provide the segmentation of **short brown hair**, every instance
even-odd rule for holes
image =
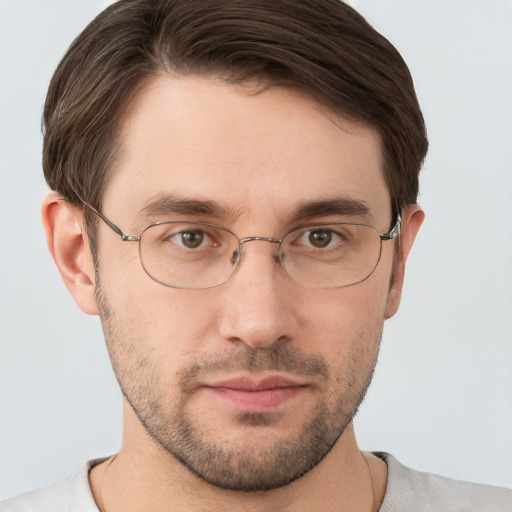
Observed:
[[[393,45],[368,24],[365,19],[350,7],[337,0],[121,0],[107,8],[92,21],[73,43],[57,68],[50,85],[44,110],[44,134],[43,167],[48,185],[73,204],[80,203],[76,193],[97,208],[101,207],[102,195],[115,161],[120,119],[131,97],[148,78],[162,74],[180,75],[217,76],[229,83],[260,82],[264,84],[303,88],[335,111],[367,123],[378,131],[382,139],[384,172],[394,206],[416,203],[419,173],[428,145],[424,122],[407,66]]]

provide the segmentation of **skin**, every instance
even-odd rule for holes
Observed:
[[[207,510],[292,511],[334,510],[377,511],[385,493],[386,469],[384,462],[358,449],[350,420],[364,395],[376,362],[383,324],[398,308],[407,256],[424,216],[417,204],[406,208],[398,250],[395,240],[383,243],[381,260],[373,274],[364,282],[346,288],[314,289],[293,282],[276,263],[274,244],[252,242],[246,245],[240,268],[230,280],[215,289],[189,291],[165,287],[149,278],[140,264],[137,243],[124,242],[100,221],[97,273],[83,229],[83,215],[52,192],[42,207],[49,248],[73,297],[84,313],[100,315],[113,365],[125,397],[123,446],[113,462],[98,465],[90,474],[91,489],[101,511]],[[367,222],[386,234],[392,222],[391,202],[382,172],[380,139],[373,128],[333,115],[303,92],[275,87],[259,93],[211,79],[157,77],[146,85],[127,109],[123,125],[123,152],[104,194],[102,213],[130,234],[139,234],[150,222],[184,218],[175,213],[144,215],[143,208],[160,194],[218,203],[224,211],[198,215],[193,220],[222,224],[242,238],[248,236],[281,237],[288,230],[303,224],[340,221]],[[243,377],[258,381],[270,376],[291,379],[298,387],[286,401],[259,412],[220,397],[209,388],[220,380]],[[334,215],[320,212],[297,220],[292,214],[303,201],[347,199],[366,205],[366,211]],[[299,459],[291,455],[306,444],[309,429],[324,425],[319,451],[297,470]],[[229,461],[238,481],[214,474]],[[260,490],[255,493],[232,489],[247,487],[259,477]],[[210,449],[194,459],[191,441]],[[184,419],[192,431],[188,438],[179,429]],[[193,366],[203,368],[193,380]],[[314,362],[321,371],[307,372]]]

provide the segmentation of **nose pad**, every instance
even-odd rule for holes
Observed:
[[[241,257],[241,253],[238,249],[234,251],[230,259],[230,263],[233,265],[237,265],[239,264],[239,260]]]

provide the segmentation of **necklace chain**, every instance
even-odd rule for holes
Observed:
[[[364,454],[364,453],[360,452],[366,465],[370,479],[372,496],[372,501],[371,512],[374,512],[375,504],[375,491],[373,477],[367,459]]]
[[[101,484],[99,492],[99,494],[101,502],[101,506],[104,512],[108,512],[106,510],[103,494],[105,479],[107,472],[112,464],[116,458],[118,454],[117,453],[111,457],[105,470],[102,476]]]

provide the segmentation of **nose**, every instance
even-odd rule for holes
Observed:
[[[256,242],[244,247],[244,253],[240,266],[234,276],[223,285],[225,302],[221,313],[220,326],[220,333],[224,339],[237,343],[244,343],[254,348],[266,348],[275,343],[285,343],[295,338],[297,330],[297,312],[295,308],[293,289],[298,285],[288,278],[277,262],[276,254],[276,247],[272,244],[261,243]]]

